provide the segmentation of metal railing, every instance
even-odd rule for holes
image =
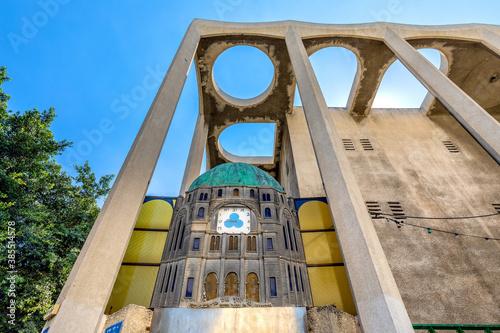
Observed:
[[[413,324],[413,328],[416,330],[426,330],[430,333],[436,333],[436,331],[453,330],[458,333],[464,333],[468,331],[482,331],[488,333],[492,333],[495,331],[500,331],[500,325],[458,325],[428,324]]]

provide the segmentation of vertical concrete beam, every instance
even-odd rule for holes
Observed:
[[[457,120],[500,165],[500,124],[477,103],[464,92],[444,74],[435,67],[421,54],[400,36],[389,28],[387,28],[384,40],[386,44],[410,71],[446,108]]]
[[[289,54],[301,97],[311,138],[337,234],[362,328],[364,332],[413,332],[412,326],[395,281],[360,192],[339,138],[308,57],[300,36],[294,27],[290,26],[285,38]]]
[[[105,307],[111,292],[143,201],[172,119],[185,81],[199,42],[200,37],[195,20],[189,28],[176,54],[134,142],[108,196],[104,205],[84,246],[57,302],[60,306],[59,313],[45,326],[50,328],[50,333],[67,332],[90,333],[99,331]]]
[[[198,116],[192,141],[181,186],[179,196],[183,196],[192,182],[200,175],[202,163],[203,163],[204,148],[205,148],[207,139],[209,122],[204,115],[200,113]]]

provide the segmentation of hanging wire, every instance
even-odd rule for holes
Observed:
[[[399,215],[389,214],[383,213],[371,212],[372,215],[377,216],[386,216],[402,218],[417,219],[439,220],[443,220],[464,219],[471,219],[487,217],[496,216],[500,215],[500,212],[490,214],[482,215],[471,216],[457,217],[427,217],[417,216]]]
[[[384,215],[384,219],[388,222],[392,222],[396,224],[399,229],[404,225],[406,225],[417,228],[426,229],[430,233],[433,231],[438,232],[455,235],[456,238],[459,238],[459,236],[475,238],[483,239],[490,243],[490,240],[500,241],[500,238],[494,238],[482,236],[465,234],[450,231],[423,226],[394,219],[387,216],[395,216],[391,214],[377,213],[372,214],[375,215]],[[473,217],[467,217],[470,218],[474,218],[483,217],[487,216],[500,215],[500,212],[495,214],[491,214]],[[436,219],[458,219],[456,218],[433,218]],[[411,217],[414,218],[427,219],[424,217]],[[408,217],[409,216],[403,216]],[[397,216],[400,217],[402,216]]]

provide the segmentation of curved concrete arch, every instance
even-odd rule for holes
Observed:
[[[345,49],[353,53],[356,59],[356,70],[348,97],[345,105],[344,106],[347,110],[351,110],[354,102],[360,81],[364,66],[363,65],[363,60],[360,56],[359,49],[347,43],[340,43],[332,45],[320,44],[315,45],[307,49],[309,57],[318,52],[332,47],[341,48]]]
[[[241,162],[254,165],[270,165],[274,163],[274,154],[275,146],[273,149],[273,156],[241,156],[233,154],[227,151],[222,145],[220,141],[220,136],[225,130],[234,125],[240,124],[242,123],[232,123],[219,129],[216,139],[217,143],[217,147],[221,155],[229,162]],[[250,123],[270,123],[272,122],[258,121],[251,121]],[[276,129],[275,131],[273,143],[276,141]]]

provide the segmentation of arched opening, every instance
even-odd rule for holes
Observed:
[[[255,163],[249,162],[248,158],[251,157],[252,161],[258,158],[258,162],[265,164],[271,162],[274,155],[276,123],[238,123],[225,128],[220,134],[218,138],[218,147],[224,157],[233,162],[244,162]]]
[[[381,82],[371,108],[420,108],[428,91],[408,69],[397,59],[387,70],[384,75]],[[438,50],[432,49],[420,49],[419,52],[437,68],[441,68],[441,54]]]
[[[270,218],[271,216],[271,212],[270,208],[265,208],[265,216],[266,218]]]
[[[252,301],[258,302],[260,301],[259,292],[259,280],[257,274],[253,273],[251,273],[247,275],[246,280],[246,298]]]
[[[254,198],[253,197],[255,196],[255,192],[252,188],[250,191],[250,197]]]
[[[206,276],[204,286],[205,290],[205,294],[206,300],[209,300],[217,298],[218,287],[216,274],[212,272],[213,273],[210,273]]]
[[[204,208],[202,207],[200,207],[198,211],[197,217],[198,216],[200,218],[204,217]]]
[[[237,296],[239,295],[238,290],[238,283],[239,285],[237,273],[231,272],[226,276],[225,283],[225,287],[224,296]]]
[[[218,192],[218,197],[222,197],[223,192],[222,189],[219,189]]]
[[[310,61],[324,97],[328,107],[346,107],[353,85],[358,67],[358,61],[356,55],[351,51],[343,47],[326,47],[315,52],[309,56]],[[302,105],[298,90],[296,90],[294,105]]]
[[[239,189],[234,189],[233,192],[233,196],[235,196],[235,197],[239,196]]]

